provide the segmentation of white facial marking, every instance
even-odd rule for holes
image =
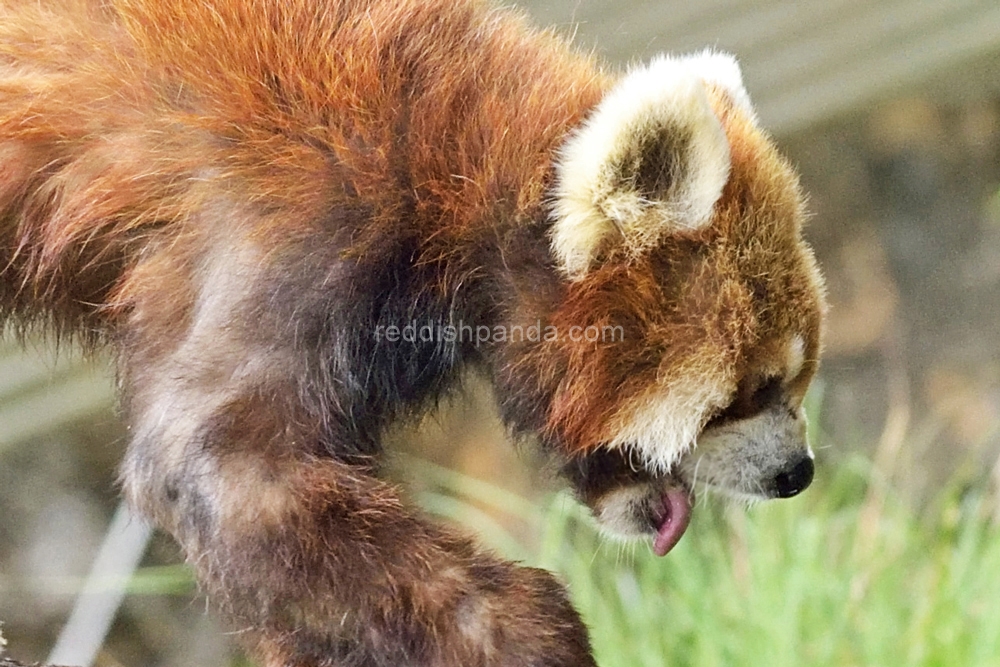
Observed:
[[[805,361],[805,351],[806,349],[805,342],[802,336],[797,334],[793,338],[789,344],[787,364],[787,372],[786,376],[789,380],[795,378],[801,371]]]
[[[645,468],[664,473],[669,472],[678,459],[693,448],[709,411],[722,404],[728,398],[729,389],[722,380],[715,383],[706,380],[701,382],[677,382],[664,387],[657,387],[647,396],[632,404],[631,410],[621,424],[615,428],[608,446],[612,448],[623,447],[635,451],[641,458]]]
[[[602,496],[598,501],[594,509],[596,519],[603,532],[610,537],[620,539],[641,536],[649,533],[649,526],[641,522],[641,518],[645,515],[643,511],[645,505],[649,503],[650,495],[649,485],[631,485],[616,489]]]

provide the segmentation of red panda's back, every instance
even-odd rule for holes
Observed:
[[[369,228],[356,239],[379,239],[381,228],[407,223],[422,237],[442,240],[442,247],[427,246],[428,254],[443,253],[454,240],[476,234],[493,220],[539,215],[550,174],[552,152],[598,98],[607,81],[589,59],[569,52],[559,37],[530,30],[520,17],[475,2],[290,0],[180,2],[157,0],[120,0],[110,3],[57,0],[50,2],[7,2],[0,10],[0,268],[0,310],[34,310],[71,329],[112,300],[132,260],[152,238],[181,232],[207,203],[222,195],[270,212],[286,229],[266,232],[274,240],[295,232],[297,222],[315,220],[344,198],[362,202],[370,214]]]

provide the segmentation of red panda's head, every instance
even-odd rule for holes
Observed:
[[[813,457],[806,441],[802,400],[817,368],[824,308],[822,283],[811,251],[800,236],[805,210],[796,175],[758,126],[735,61],[729,56],[707,52],[684,58],[661,57],[623,76],[561,150],[552,207],[551,249],[566,285],[551,322],[559,330],[586,333],[553,339],[541,353],[561,370],[548,409],[545,431],[571,455],[570,474],[599,519],[612,531],[627,534],[656,534],[655,551],[665,553],[684,531],[694,487],[710,487],[739,498],[760,499],[795,495],[811,483]]]

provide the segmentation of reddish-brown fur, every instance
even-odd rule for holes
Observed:
[[[401,206],[412,206],[410,224],[429,240],[426,262],[453,252],[458,240],[482,234],[487,215],[537,216],[551,167],[548,154],[600,96],[603,78],[555,37],[528,33],[519,18],[466,3],[409,2],[339,3],[320,2],[204,3],[118,2],[103,10],[95,3],[63,1],[42,4],[9,2],[2,25],[4,166],[3,203],[22,224],[5,232],[14,239],[14,259],[32,288],[31,307],[38,308],[65,293],[68,281],[84,302],[127,308],[142,287],[141,275],[111,282],[100,270],[166,222],[179,227],[211,198],[229,194],[270,213],[251,225],[262,243],[313,232],[312,227],[336,201],[363,199],[372,214],[353,251],[359,254],[393,230]],[[417,175],[411,203],[403,204],[397,183],[400,172]],[[418,76],[423,89],[411,90]]]
[[[417,412],[451,386],[467,364],[483,367],[497,389],[502,414],[514,433],[535,433],[561,460],[582,460],[606,441],[622,406],[681,363],[731,367],[750,389],[768,373],[774,338],[793,329],[807,333],[807,364],[791,389],[799,399],[816,368],[820,305],[813,261],[799,239],[800,199],[794,177],[763,135],[719,91],[711,96],[731,142],[733,172],[710,230],[667,238],[648,256],[624,259],[610,248],[603,264],[573,284],[561,277],[548,249],[555,152],[615,81],[552,34],[531,31],[520,17],[470,0],[47,0],[7,0],[0,8],[0,316],[115,347],[132,442],[121,475],[132,504],[178,538],[205,589],[257,656],[273,667],[344,665],[579,666],[593,664],[585,628],[552,576],[486,555],[465,538],[416,516],[377,475],[381,434],[394,420]],[[494,325],[623,326],[625,343],[570,341],[392,347],[370,339],[376,326],[424,318]]]

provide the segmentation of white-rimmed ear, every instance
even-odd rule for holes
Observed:
[[[707,49],[700,53],[687,56],[681,58],[691,70],[707,83],[717,86],[728,94],[733,103],[738,107],[752,120],[756,123],[756,114],[742,80],[742,74],[739,66],[733,55],[717,52]]]
[[[729,147],[724,130],[709,101],[705,84],[721,87],[736,104],[752,113],[736,61],[730,56],[705,52],[682,58],[662,56],[626,74],[598,105],[590,117],[563,147],[559,158],[553,211],[552,250],[562,271],[573,280],[585,276],[601,252],[619,245],[630,257],[645,251],[669,233],[700,230],[711,222],[713,209],[727,181],[730,167]]]

